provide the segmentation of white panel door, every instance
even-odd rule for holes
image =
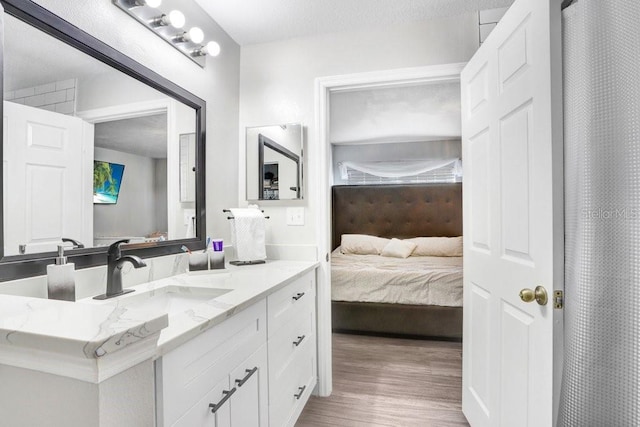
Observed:
[[[560,0],[516,0],[486,41],[464,69],[461,76],[463,153],[465,165],[464,198],[464,327],[463,350],[463,411],[473,427],[552,426],[554,417],[554,325],[553,290],[562,289],[562,259],[563,255],[561,66],[560,55]],[[519,295],[522,288],[533,288],[542,285],[550,296],[546,305],[523,301]]]
[[[93,127],[78,118],[4,101],[4,165],[5,169],[4,198],[5,255],[19,254],[19,245],[26,245],[27,253],[54,251],[63,237],[75,239],[92,246],[92,181]]]

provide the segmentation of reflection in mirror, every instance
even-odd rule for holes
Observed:
[[[180,179],[180,202],[195,202],[195,158],[196,142],[195,133],[180,134],[180,153],[179,157]]]
[[[246,155],[247,161],[246,168],[247,200],[290,200],[303,199],[303,143],[302,126],[298,124],[287,124],[283,125],[267,126],[247,128],[246,133]]]
[[[194,109],[97,60],[5,13],[4,78],[3,193],[4,211],[4,255],[28,254],[53,251],[66,239],[73,239],[87,248],[106,245],[124,238],[131,239],[131,243],[150,242],[187,238],[193,236],[193,226],[184,217],[195,215],[195,184],[181,188],[180,135],[196,133],[196,114]],[[65,242],[69,249],[73,242]]]

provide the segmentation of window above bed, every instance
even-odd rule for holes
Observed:
[[[460,159],[424,159],[422,160],[382,161],[368,162],[344,161],[338,164],[341,177],[348,185],[390,184],[419,183],[443,183],[462,182],[462,164]]]

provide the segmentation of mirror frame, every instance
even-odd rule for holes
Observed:
[[[184,239],[132,244],[123,247],[123,254],[133,254],[145,258],[181,253],[183,244],[191,250],[203,249],[206,245],[205,236],[205,156],[206,102],[198,97],[94,37],[30,0],[0,0],[2,17],[0,21],[0,46],[4,46],[4,13],[8,14],[26,23],[131,77],[194,109],[196,122],[196,237]],[[0,197],[0,277],[0,282],[42,275],[46,274],[46,266],[53,263],[57,254],[53,252],[8,256],[4,256],[4,200]],[[75,264],[76,269],[80,269],[105,265],[107,260],[107,247],[95,247],[83,249],[71,249],[67,251],[68,261]],[[0,55],[0,91],[4,94],[4,51]],[[3,192],[3,174],[0,174],[0,196]],[[0,169],[3,162],[3,152],[0,150]],[[0,114],[3,114],[3,104],[0,104]],[[4,124],[0,120],[0,133]]]
[[[308,160],[305,159],[306,150],[305,125],[301,122],[289,122],[279,124],[248,126],[244,127],[244,141],[245,151],[248,152],[249,148],[249,144],[248,131],[252,130],[272,127],[293,126],[300,126],[300,153],[299,155],[284,147],[267,136],[258,133],[257,140],[258,180],[258,195],[263,194],[264,190],[264,183],[261,178],[264,174],[264,151],[265,147],[270,148],[282,155],[295,162],[297,166],[297,183],[298,185],[297,198],[287,199],[274,199],[252,198],[249,197],[251,183],[248,176],[248,171],[250,167],[247,154],[244,164],[245,188],[244,198],[248,203],[266,203],[275,206],[287,206],[285,205],[297,206],[305,204],[305,164]]]

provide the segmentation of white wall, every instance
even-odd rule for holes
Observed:
[[[156,222],[155,203],[157,187],[156,179],[156,163],[153,158],[141,156],[103,148],[95,147],[94,155],[96,160],[125,165],[118,199],[116,204],[94,204],[93,208],[94,228],[94,237],[144,237],[156,231],[167,232],[166,219],[164,225],[164,229],[159,229],[163,225]],[[163,208],[166,217],[166,185],[161,200],[165,201]]]
[[[78,78],[77,91],[77,100],[76,111],[81,112],[89,110],[134,103],[138,102],[168,98],[167,96],[156,90],[125,74],[111,68],[105,65],[106,73]]]
[[[363,31],[339,33],[243,47],[241,54],[240,85],[240,117],[239,142],[241,161],[238,162],[240,173],[239,179],[241,188],[245,186],[244,143],[244,128],[267,124],[301,122],[305,127],[306,148],[315,145],[314,81],[317,77],[468,61],[478,47],[478,24],[477,13],[460,16]],[[312,203],[315,189],[324,183],[313,182],[318,165],[310,158],[305,173],[305,203],[306,211],[305,226],[289,227],[285,225],[285,209],[282,202],[263,202],[259,204],[271,218],[268,222],[267,243],[276,244],[315,244],[314,212],[315,208]],[[241,191],[237,204],[246,204]],[[307,148],[306,153],[314,151]]]

